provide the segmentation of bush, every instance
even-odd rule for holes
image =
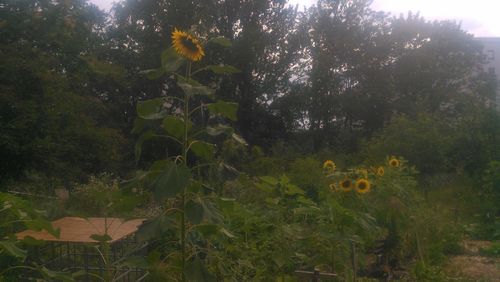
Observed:
[[[97,177],[91,176],[88,183],[79,185],[72,191],[71,196],[66,205],[69,212],[85,216],[113,216],[111,215],[123,216],[133,211],[135,207],[146,199],[147,195],[139,191],[126,191],[119,188],[119,181],[110,174],[103,174]]]
[[[404,116],[395,117],[385,129],[370,140],[365,141],[362,147],[362,153],[368,159],[375,161],[379,161],[388,155],[399,155],[404,156],[423,173],[433,173],[451,170],[447,161],[446,154],[452,143],[451,133],[450,129],[437,118],[426,114],[421,114],[414,119]]]

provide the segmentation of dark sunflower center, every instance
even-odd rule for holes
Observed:
[[[342,182],[342,187],[347,188],[350,186],[350,181],[348,180],[346,180]]]
[[[365,182],[361,182],[360,184],[359,182],[358,188],[362,190],[364,190],[368,187],[367,186]]]
[[[198,51],[198,47],[197,46],[191,39],[187,38],[182,38],[181,41],[183,46],[191,52],[194,53]]]

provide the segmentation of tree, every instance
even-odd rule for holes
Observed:
[[[84,56],[91,55],[94,48],[99,45],[99,36],[96,31],[103,23],[104,17],[94,6],[90,6],[81,1],[69,1],[58,3],[41,1],[6,1],[2,10],[2,25],[0,46],[2,63],[0,70],[1,92],[0,127],[2,133],[0,139],[0,155],[3,160],[0,171],[4,179],[21,176],[24,172],[32,170],[68,180],[105,170],[118,171],[121,155],[121,147],[125,141],[119,131],[107,125],[109,118],[107,107],[98,99],[94,88],[88,79],[90,70]]]

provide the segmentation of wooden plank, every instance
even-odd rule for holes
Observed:
[[[91,218],[65,217],[52,222],[52,227],[60,229],[60,236],[58,239],[44,230],[40,231],[26,230],[16,234],[17,239],[21,240],[27,236],[29,236],[39,240],[58,242],[93,243],[98,242],[90,238],[93,234],[104,235],[106,229],[108,235],[113,239],[109,242],[114,242],[123,238],[137,231],[138,227],[142,224],[145,219],[136,219],[125,221],[125,219],[119,218]]]
[[[296,270],[295,273],[297,276],[310,277],[335,277],[338,275],[335,273],[331,273],[315,271],[308,271]]]

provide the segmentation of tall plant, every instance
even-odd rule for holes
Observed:
[[[172,47],[163,52],[161,59],[162,65],[160,69],[149,70],[145,72],[150,79],[157,79],[166,75],[174,79],[175,84],[182,92],[181,97],[168,94],[163,97],[139,102],[137,106],[138,117],[134,131],[141,132],[136,148],[136,158],[140,158],[143,143],[148,139],[159,138],[175,144],[178,149],[178,154],[156,161],[145,171],[139,171],[133,183],[141,182],[152,191],[155,198],[164,207],[161,215],[145,224],[139,234],[144,238],[150,238],[169,228],[170,224],[175,224],[178,238],[174,244],[173,253],[160,255],[158,260],[171,269],[180,271],[179,277],[184,281],[188,280],[206,281],[213,278],[204,265],[203,261],[208,253],[208,238],[222,230],[228,236],[232,235],[222,228],[220,215],[215,206],[215,200],[220,201],[204,179],[204,170],[214,164],[215,145],[202,139],[224,134],[242,142],[230,126],[218,123],[226,119],[232,121],[236,121],[237,104],[216,99],[214,89],[204,85],[195,79],[198,74],[208,71],[218,74],[231,74],[239,71],[230,65],[203,65],[202,59],[205,55],[204,47],[199,39],[192,33],[175,29],[172,34]],[[213,38],[206,43],[227,47],[232,43],[223,38]],[[160,125],[158,129],[150,125]],[[213,123],[217,125],[204,126]]]

